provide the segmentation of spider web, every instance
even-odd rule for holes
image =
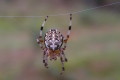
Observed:
[[[108,4],[101,6],[90,8],[86,9],[73,12],[69,13],[64,13],[51,15],[46,15],[49,16],[60,16],[64,15],[75,14],[84,12],[97,9],[105,7],[110,6],[117,4],[120,4],[120,2],[113,2],[115,3]],[[33,18],[46,17],[44,16],[0,16],[0,18],[19,18],[23,17],[26,18],[24,17],[29,18]]]

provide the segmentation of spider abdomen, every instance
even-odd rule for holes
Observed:
[[[60,49],[63,43],[63,35],[56,29],[50,29],[45,35],[45,46],[49,49],[55,51],[53,50],[57,50]]]

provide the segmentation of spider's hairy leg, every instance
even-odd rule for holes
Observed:
[[[48,59],[47,55],[48,57],[48,52],[46,48],[44,51],[43,58],[43,62],[45,67],[48,68]]]
[[[62,65],[62,71],[61,73],[62,75],[65,70],[64,65],[64,61],[62,55],[62,53],[60,53],[60,58]]]
[[[72,14],[70,14],[70,21],[68,30],[67,35],[67,36],[64,40],[64,45],[63,49],[65,50],[66,49],[66,45],[69,38],[70,33],[72,25]]]
[[[43,28],[48,18],[48,17],[47,15],[43,23],[42,24],[42,25],[40,29],[40,35],[42,38],[42,34]]]
[[[66,62],[68,61],[65,55],[63,49],[61,52],[61,56],[63,57],[63,61]]]
[[[43,44],[44,40],[43,42],[42,37],[38,36],[40,37],[36,39],[37,41],[37,42],[41,48],[43,51],[44,49]]]
[[[42,38],[42,34],[43,28],[48,18],[48,17],[47,15],[43,23],[42,24],[41,28],[40,29],[40,34],[38,38],[37,39],[37,43],[40,45],[41,49],[45,49],[43,48],[43,44],[44,40]]]

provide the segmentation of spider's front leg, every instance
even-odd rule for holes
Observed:
[[[65,56],[64,51],[65,50],[61,49],[60,58],[62,65],[62,70],[61,74],[65,71],[64,64],[64,62],[67,62],[67,58]]]
[[[47,69],[48,67],[48,50],[46,49],[44,49],[43,60],[44,65]]]
[[[63,58],[63,62],[67,62],[68,61],[64,53],[64,49],[61,49],[61,57]]]
[[[43,51],[44,49],[43,45],[44,41],[42,38],[42,34],[43,28],[48,18],[48,17],[47,15],[43,23],[42,24],[41,28],[40,29],[40,34],[38,38],[37,37],[37,42],[40,46]]]
[[[64,61],[62,55],[62,51],[60,54],[60,58],[62,65],[62,70],[61,75],[65,70],[64,65]]]

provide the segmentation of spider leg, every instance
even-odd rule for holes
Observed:
[[[67,42],[68,41],[71,29],[72,21],[72,14],[70,14],[70,21],[68,30],[67,35],[67,36],[64,40],[64,46],[63,48],[65,51]]]
[[[64,53],[63,48],[61,51],[61,56],[63,57],[63,61],[66,62],[68,61]]]
[[[40,45],[41,49],[45,49],[43,48],[43,44],[44,40],[42,38],[42,34],[43,28],[48,18],[48,16],[47,16],[42,24],[42,25],[40,29],[40,34],[38,38],[37,39],[37,43]]]
[[[42,38],[38,37],[40,38],[35,39],[37,40],[37,42],[41,48],[43,51],[44,49],[43,44],[44,40],[43,42]]]
[[[48,54],[48,52],[45,48],[43,56],[43,62],[45,67],[48,68],[48,56],[47,58]]]
[[[62,71],[61,73],[62,75],[65,70],[64,66],[64,62],[61,52],[60,54],[60,58],[62,65]]]

